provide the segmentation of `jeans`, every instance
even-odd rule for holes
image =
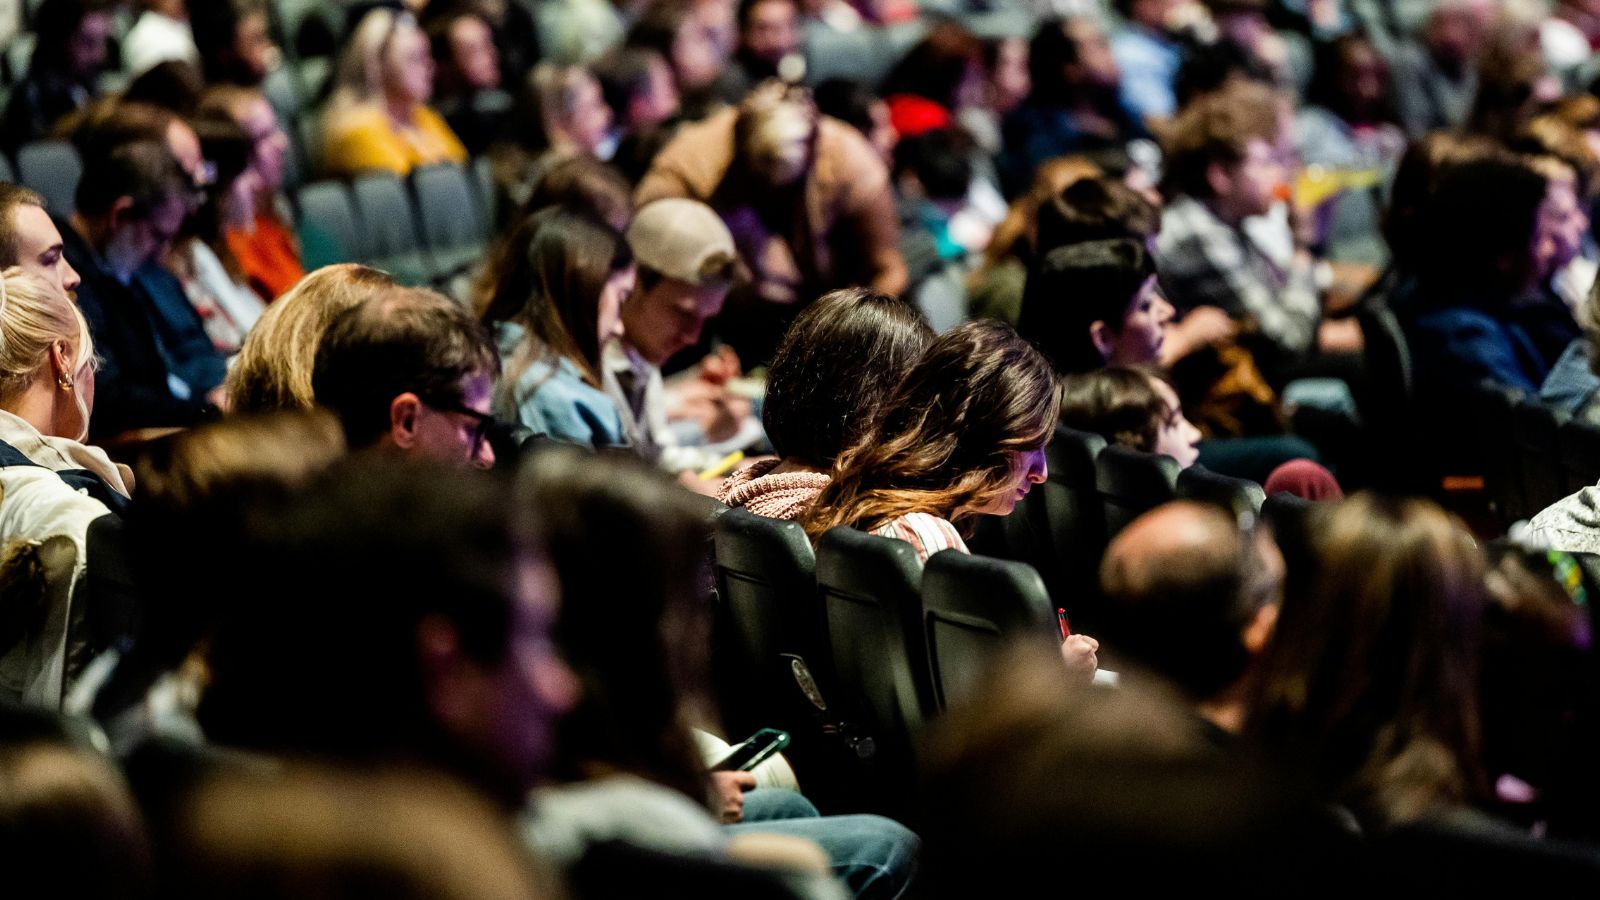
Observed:
[[[758,833],[779,834],[808,839],[821,847],[831,860],[834,873],[856,899],[890,900],[904,896],[917,869],[920,840],[915,833],[891,819],[873,815],[821,816],[813,805],[797,792],[763,787],[745,794],[744,819],[740,824],[724,826],[730,833]]]

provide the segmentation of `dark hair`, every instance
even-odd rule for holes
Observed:
[[[68,46],[80,28],[84,19],[90,15],[108,10],[116,4],[110,0],[44,0],[33,15],[33,30],[36,36],[35,47],[29,62],[29,74],[38,76],[67,65],[70,58]]]
[[[739,0],[736,10],[736,25],[741,32],[748,26],[750,17],[756,6],[766,2],[783,2],[795,7],[798,13],[798,0]]]
[[[441,3],[428,5],[424,13],[423,30],[429,39],[432,57],[438,63],[436,79],[440,93],[462,91],[464,86],[451,39],[451,33],[457,22],[466,19],[478,20],[494,31],[493,26],[478,10],[467,4],[459,3],[448,5]],[[445,10],[441,13],[435,11],[440,8]]]
[[[119,98],[119,103],[142,103],[168,110],[181,116],[189,116],[194,112],[207,86],[205,78],[192,64],[181,60],[168,60],[151,67],[133,80]]]
[[[952,20],[943,20],[934,25],[923,39],[910,50],[886,75],[880,87],[880,94],[885,97],[906,94],[922,97],[953,111],[956,106],[958,89],[969,68],[982,63],[982,43],[960,24]]]
[[[339,314],[329,325],[317,347],[312,383],[315,400],[339,417],[350,447],[363,448],[374,444],[390,428],[390,406],[395,397],[410,391],[427,401],[459,400],[464,378],[480,374],[498,376],[500,361],[487,332],[459,303],[428,290],[412,288],[386,290]]]
[[[1311,79],[1306,89],[1306,104],[1323,107],[1348,122],[1358,111],[1351,107],[1348,66],[1352,53],[1365,52],[1377,61],[1383,72],[1385,86],[1375,108],[1364,111],[1368,122],[1399,124],[1398,113],[1394,107],[1392,78],[1387,63],[1369,38],[1359,32],[1340,36],[1327,43],[1317,43]]]
[[[575,155],[551,163],[538,178],[519,214],[519,221],[550,207],[559,207],[614,227],[617,223],[630,221],[633,213],[631,190],[626,180],[617,169],[586,155]]]
[[[1056,380],[1046,360],[1008,326],[991,320],[965,323],[936,338],[898,387],[884,399],[878,419],[835,461],[830,482],[799,521],[813,538],[840,524],[868,531],[910,512],[923,512],[958,522],[993,502],[999,493],[1011,489],[1017,454],[1044,447],[1055,428],[1059,401]]]
[[[1153,375],[1136,369],[1109,367],[1065,376],[1061,382],[1060,424],[1078,430],[1101,435],[1109,442],[1141,451],[1153,452],[1162,422],[1169,411],[1165,401],[1152,385]]]
[[[1493,142],[1480,136],[1470,136],[1442,130],[1430,133],[1411,142],[1397,164],[1391,183],[1389,202],[1384,212],[1381,230],[1397,267],[1414,271],[1418,245],[1422,243],[1422,218],[1441,172],[1450,165],[1493,152],[1496,148]]]
[[[70,116],[58,126],[58,130],[65,126],[70,127],[66,133],[83,157],[105,152],[109,148],[132,141],[147,140],[166,144],[168,131],[173,122],[180,118],[172,110],[152,103],[124,101],[120,98],[105,98],[86,107],[76,116]]]
[[[237,54],[238,28],[243,21],[254,15],[269,16],[267,0],[208,0],[204,2],[192,4],[188,12],[190,23],[201,58],[201,65],[206,81],[213,84],[234,84],[246,86],[258,86],[261,80],[259,74],[251,70]]]
[[[1144,557],[1118,551],[1115,538],[1100,568],[1100,587],[1120,626],[1115,629],[1115,645],[1121,653],[1165,677],[1193,700],[1207,700],[1242,678],[1251,656],[1241,639],[1245,628],[1264,605],[1276,601],[1274,587],[1263,580],[1263,561],[1252,534],[1241,532],[1235,519],[1218,505],[1182,504],[1196,518],[1181,534],[1165,533],[1166,545]],[[1177,514],[1177,507],[1164,513]]]
[[[1443,167],[1419,216],[1417,263],[1420,275],[1438,302],[1454,305],[1477,302],[1499,302],[1524,289],[1536,272],[1531,244],[1537,225],[1538,211],[1547,191],[1547,180],[1523,160],[1504,152],[1497,152]]]
[[[1114,332],[1119,332],[1129,307],[1148,280],[1156,275],[1155,263],[1141,243],[1127,239],[1089,242],[1060,247],[1048,253],[1029,276],[1024,290],[1018,326],[1019,333],[1039,347],[1059,374],[1088,372],[1105,366],[1103,357],[1091,339],[1090,326],[1099,320]]]
[[[0,182],[0,268],[18,265],[21,261],[18,257],[18,234],[14,221],[14,215],[17,208],[26,205],[46,209],[46,202],[42,195],[26,187],[5,182]]]
[[[1173,88],[1179,111],[1206,96],[1226,91],[1239,84],[1250,84],[1260,87],[1272,87],[1275,83],[1275,73],[1253,53],[1232,40],[1225,38],[1210,44],[1194,44],[1190,46],[1174,78]]]
[[[1244,159],[1248,142],[1254,138],[1274,143],[1278,136],[1278,116],[1277,101],[1271,90],[1258,84],[1242,83],[1198,98],[1180,112],[1168,129],[1163,148],[1166,154],[1165,194],[1207,198],[1212,194],[1207,171],[1212,164],[1235,166]]]
[[[1500,140],[1509,140],[1537,113],[1536,92],[1537,81],[1546,76],[1544,60],[1538,48],[1527,49],[1511,46],[1506,42],[1492,42],[1479,60],[1477,70],[1477,87],[1466,130]]]
[[[540,359],[567,358],[577,365],[588,383],[599,386],[600,346],[598,331],[599,300],[607,279],[632,263],[631,253],[623,237],[605,225],[565,209],[549,208],[525,219],[509,237],[506,252],[497,263],[495,288],[480,316],[486,324],[514,321],[525,329],[524,341],[509,365],[502,389],[511,390],[523,371]]]
[[[592,67],[592,73],[599,82],[604,100],[614,113],[618,122],[624,121],[632,101],[650,86],[651,61],[660,60],[665,61],[656,50],[644,47],[619,47],[598,60]]]
[[[935,335],[914,307],[904,301],[863,288],[850,288],[828,293],[801,312],[782,338],[769,367],[762,419],[768,438],[778,455],[825,469],[875,421],[881,400],[903,380]]]
[[[513,516],[532,516],[532,508],[513,506],[510,492],[497,479],[477,471],[425,463],[390,454],[366,454],[336,465],[279,507],[259,511],[251,520],[251,538],[210,652],[212,680],[198,711],[205,732],[219,742],[273,751],[372,759],[401,756],[451,762],[464,751],[447,738],[432,709],[418,645],[418,627],[429,617],[443,617],[458,635],[463,655],[490,667],[506,660],[516,598],[515,560],[526,542]],[[514,773],[485,771],[485,759],[460,772],[490,782]]]
[[[629,30],[624,40],[624,46],[654,50],[662,56],[673,70],[676,77],[681,77],[677,71],[673,48],[677,35],[692,13],[692,6],[689,0],[660,0],[647,6],[643,13]]]
[[[555,776],[572,782],[589,778],[596,764],[636,775],[679,790],[701,804],[707,799],[706,767],[687,728],[684,712],[705,689],[709,624],[702,589],[710,522],[701,504],[663,473],[632,457],[617,455],[594,456],[561,447],[536,453],[524,468],[517,493],[520,504],[538,509],[545,526],[548,554],[569,602],[563,602],[555,630],[558,648],[581,682],[581,700],[560,726]],[[627,547],[628,565],[614,565],[618,547]]]
[[[1120,179],[1106,174],[1077,179],[1040,206],[1037,218],[1035,259],[1040,258],[1056,248],[1076,243],[1127,238],[1144,243],[1160,229],[1160,212],[1145,196],[1127,185]]]
[[[198,237],[209,245],[230,270],[238,270],[238,263],[225,241],[223,233],[224,204],[230,201],[229,195],[235,183],[249,167],[253,156],[254,145],[244,130],[231,116],[219,111],[206,111],[195,116],[189,121],[200,142],[203,158],[215,167],[215,179],[205,190],[205,200],[184,223],[183,231]]]
[[[971,159],[970,141],[962,130],[951,128],[931,130],[903,138],[895,145],[892,175],[897,179],[907,172],[915,176],[928,197],[935,200],[955,200],[965,196],[971,185],[973,167]]]
[[[84,158],[83,174],[75,194],[75,207],[86,216],[105,215],[121,197],[133,198],[130,218],[141,218],[148,215],[155,207],[169,198],[187,196],[190,183],[164,143],[155,140],[143,139],[98,149]]]
[[[1080,49],[1070,27],[1079,22],[1094,24],[1093,20],[1079,16],[1070,17],[1046,19],[1040,23],[1029,43],[1028,67],[1030,78],[1029,101],[1040,106],[1051,107],[1068,106],[1077,102],[1082,87],[1067,81],[1064,68],[1080,63]]]
[[[814,88],[813,97],[819,112],[848,124],[864,135],[870,135],[875,126],[872,116],[872,107],[881,100],[871,89],[861,82],[840,78],[829,78]]]

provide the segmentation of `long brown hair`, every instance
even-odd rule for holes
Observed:
[[[1273,641],[1259,662],[1251,724],[1264,743],[1304,769],[1334,799],[1344,803],[1367,824],[1403,823],[1455,805],[1470,805],[1483,791],[1478,761],[1477,662],[1480,627],[1486,602],[1483,556],[1460,523],[1432,502],[1362,494],[1319,515],[1314,539],[1316,575],[1304,590],[1285,596]]]
[[[1054,430],[1059,404],[1057,385],[1048,361],[1010,327],[991,320],[964,324],[937,338],[896,391],[882,404],[883,417],[835,461],[830,483],[800,523],[814,537],[835,526],[846,525],[869,530],[910,512],[926,512],[956,521],[975,513],[1008,488],[1017,454],[1042,446]]]

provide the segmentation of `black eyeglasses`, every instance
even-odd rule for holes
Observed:
[[[476,458],[481,449],[495,420],[494,416],[467,407],[458,401],[418,394],[419,399],[426,405],[436,410],[470,416],[475,422],[472,438],[471,453]]]

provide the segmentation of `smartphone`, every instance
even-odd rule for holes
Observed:
[[[727,755],[710,768],[714,771],[749,771],[768,759],[787,746],[791,739],[788,733],[780,730],[767,728],[760,730],[744,741],[732,747]]]

